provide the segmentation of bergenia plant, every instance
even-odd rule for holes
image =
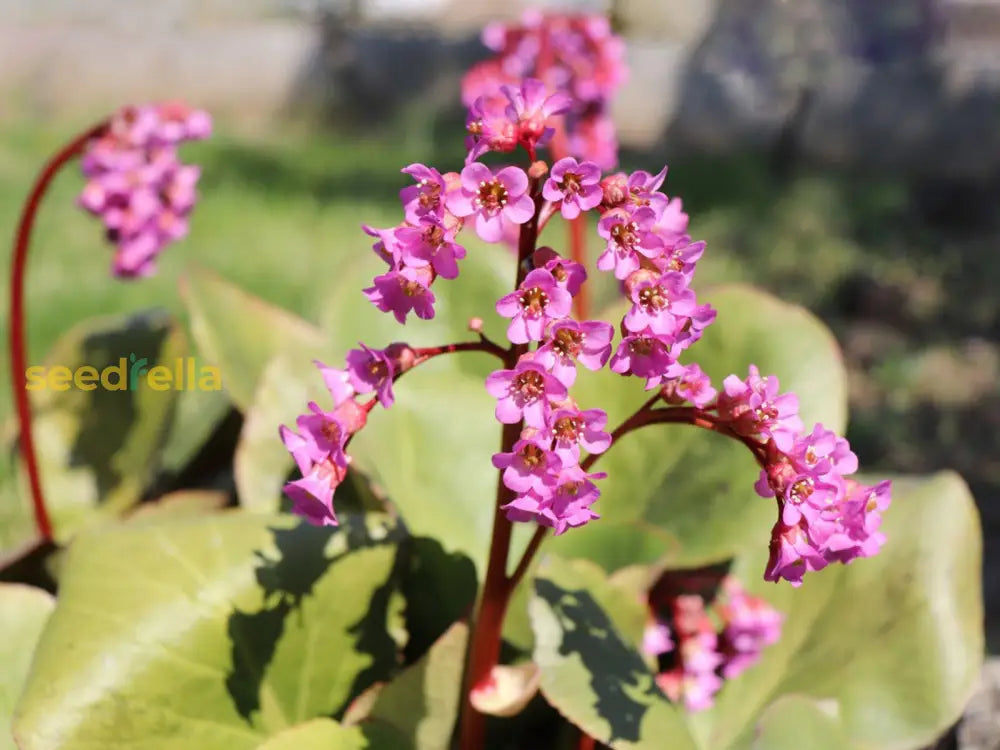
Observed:
[[[527,14],[520,22],[489,25],[483,38],[490,55],[462,80],[467,127],[455,133],[455,163],[401,160],[396,224],[364,223],[334,278],[321,278],[324,323],[318,327],[194,266],[181,277],[181,294],[200,359],[221,371],[222,390],[199,391],[180,325],[150,316],[82,324],[55,347],[58,364],[107,353],[131,380],[95,393],[26,391],[23,278],[28,239],[40,198],[58,168],[79,155],[86,179],[78,204],[99,218],[114,252],[113,275],[136,280],[154,273],[160,250],[187,233],[200,169],[179,161],[180,144],[209,135],[209,116],[176,103],[126,108],[68,145],[46,166],[26,206],[13,257],[11,343],[24,475],[34,501],[34,533],[0,535],[0,573],[4,580],[47,582],[59,600],[36,588],[0,582],[0,622],[11,659],[0,672],[0,721],[9,708],[18,749],[459,750],[796,750],[817,747],[862,750],[926,747],[957,719],[978,676],[983,646],[978,519],[969,491],[955,475],[886,480],[859,475],[859,459],[843,436],[847,375],[832,335],[810,314],[751,287],[703,287],[705,247],[659,163],[620,171],[609,103],[625,76],[623,43],[600,16]],[[154,388],[154,370],[185,382],[183,388]],[[31,436],[33,399],[40,457]]]
[[[595,160],[566,156],[550,164],[539,149],[555,132],[567,129],[564,120],[576,101],[574,87],[549,88],[543,80],[528,77],[500,87],[505,103],[478,96],[470,106],[468,156],[460,171],[444,171],[437,165],[414,164],[402,168],[416,183],[401,190],[402,222],[397,227],[373,230],[375,256],[387,266],[364,293],[373,304],[402,323],[435,315],[435,288],[463,282],[464,234],[492,244],[517,231],[517,254],[511,260],[512,291],[496,300],[494,313],[508,319],[507,342],[497,343],[479,331],[478,339],[417,348],[398,341],[380,350],[365,344],[348,354],[344,368],[319,367],[331,399],[296,419],[297,429],[281,427],[281,436],[303,475],[285,485],[294,511],[314,523],[337,524],[334,496],[348,474],[351,437],[364,428],[374,406],[393,407],[393,383],[434,357],[480,351],[500,362],[483,386],[496,401],[494,416],[500,427],[500,450],[491,458],[498,471],[497,512],[480,606],[472,633],[467,675],[468,700],[461,726],[461,748],[482,748],[486,723],[475,705],[489,703],[497,685],[503,619],[511,596],[548,532],[559,535],[600,520],[601,485],[616,478],[594,469],[603,454],[617,448],[629,432],[655,424],[681,423],[715,432],[742,443],[761,467],[756,492],[775,501],[777,519],[771,533],[765,579],[801,586],[805,573],[876,554],[884,542],[880,520],[890,501],[889,481],[870,486],[851,478],[859,465],[846,440],[819,424],[804,428],[795,393],[781,393],[778,378],[749,363],[747,375],[733,374],[714,385],[696,361],[696,344],[717,316],[710,304],[699,301],[692,285],[704,245],[687,234],[688,218],[661,189],[668,169],[605,174]],[[661,675],[667,694],[694,709],[709,707],[724,677],[737,675],[757,650],[776,639],[781,619],[734,584],[729,586],[728,646],[724,646],[696,597],[681,596],[674,603],[675,639],[661,633],[657,656],[677,650],[680,666]],[[579,371],[606,368],[631,380],[650,397],[637,411],[610,431],[602,404],[579,403],[572,393]],[[605,247],[590,269],[540,242],[542,233],[557,216],[572,218],[590,214]],[[622,317],[575,319],[572,300],[593,273],[613,274],[629,307]],[[533,541],[510,575],[506,571],[512,523],[535,525]],[[489,166],[480,159],[490,150],[509,153],[515,160],[507,166]],[[599,25],[561,20],[580,35],[607,31]],[[757,609],[766,625],[755,626],[750,613]],[[748,652],[727,659],[723,648]]]

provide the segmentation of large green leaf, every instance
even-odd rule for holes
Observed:
[[[0,583],[0,664],[4,665],[0,673],[0,750],[15,750],[9,719],[28,673],[34,651],[44,625],[55,605],[54,598],[43,590],[20,584]]]
[[[259,746],[256,750],[410,750],[411,746],[390,728],[379,725],[359,727],[346,727],[328,718],[318,718],[282,731]]]
[[[824,702],[850,742],[866,748],[918,747],[929,743],[958,717],[978,678],[983,652],[982,611],[980,578],[981,536],[976,508],[965,484],[955,474],[945,473],[922,479],[895,480],[892,504],[882,524],[888,540],[879,555],[808,574],[800,588],[764,583],[761,574],[768,555],[766,540],[734,561],[733,572],[749,589],[786,615],[780,642],[766,649],[759,663],[723,687],[714,708],[691,719],[704,748],[749,748],[757,719],[772,715],[763,708],[791,693]]]
[[[249,294],[205,268],[195,266],[189,269],[181,284],[181,294],[190,316],[192,332],[199,351],[210,363],[220,368],[224,387],[241,411],[251,404],[257,383],[267,363],[278,354],[286,353],[308,360],[325,353],[324,336],[315,326],[287,311]]]
[[[629,609],[641,613],[641,602],[628,602],[599,572],[551,558],[543,565],[535,584],[535,593],[530,604],[531,619],[535,635],[535,659],[541,670],[541,690],[546,699],[569,720],[595,739],[618,750],[637,748],[683,750],[695,747],[680,710],[671,705],[654,683],[654,677],[629,638],[624,639],[615,623],[634,619],[626,614]]]
[[[602,498],[595,507],[602,519],[562,536],[550,546],[562,555],[589,557],[610,570],[632,562],[651,562],[657,559],[679,566],[694,566],[721,559],[763,539],[774,519],[773,504],[758,498],[752,489],[759,470],[750,452],[732,440],[685,425],[657,425],[627,435],[595,467],[610,474],[602,484]],[[718,309],[718,319],[690,351],[688,361],[699,362],[718,388],[726,374],[746,375],[749,363],[758,365],[762,372],[778,374],[783,390],[799,394],[802,418],[809,426],[818,421],[837,431],[843,428],[846,410],[846,376],[836,342],[822,323],[804,309],[783,302],[762,291],[742,286],[729,286],[707,290],[700,296]],[[619,424],[648,397],[638,380],[603,371],[596,374],[582,373],[573,393],[583,408],[602,407],[608,411],[610,427]],[[617,308],[601,317],[617,321],[625,308]]]
[[[363,721],[362,727],[381,726],[390,727],[407,740],[407,745],[415,750],[445,750],[448,746],[458,715],[468,633],[468,626],[463,623],[456,623],[436,642],[422,659],[379,690],[371,710]]]
[[[60,601],[39,645],[35,665],[15,715],[15,732],[22,750],[49,748],[124,748],[139,745],[153,749],[204,747],[255,748],[268,736],[312,718],[340,715],[354,697],[376,681],[387,680],[394,666],[396,645],[387,631],[389,600],[395,581],[396,546],[387,540],[396,533],[383,520],[345,515],[338,530],[311,527],[291,519],[233,512],[212,517],[113,526],[81,536],[71,545],[61,581]]]
[[[799,750],[806,744],[810,750],[851,750],[855,746],[847,739],[835,713],[831,715],[828,707],[817,701],[791,694],[779,699],[764,712],[755,731],[752,746],[753,750]]]
[[[152,312],[133,316],[96,318],[80,323],[59,339],[42,366],[29,377],[36,449],[44,492],[58,542],[65,541],[82,527],[116,515],[137,502],[158,468],[160,451],[166,439],[182,380],[172,378],[164,390],[154,390],[136,367],[165,366],[173,377],[182,365],[187,343],[175,320],[164,314]],[[27,479],[20,477],[21,499],[15,496],[13,483],[6,483],[0,513],[0,549],[11,550],[35,536],[27,503]],[[66,379],[55,383],[48,379],[63,367]],[[106,372],[108,388],[97,379]]]

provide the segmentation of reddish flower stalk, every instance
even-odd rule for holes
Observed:
[[[55,176],[62,167],[81,154],[90,140],[101,135],[108,125],[106,120],[83,132],[68,143],[49,160],[40,172],[24,205],[15,237],[11,265],[10,288],[10,328],[8,339],[13,395],[19,421],[19,448],[28,476],[36,525],[40,537],[47,542],[53,538],[52,522],[47,509],[38,466],[32,432],[30,399],[26,386],[27,353],[26,340],[26,320],[24,300],[24,282],[31,234],[40,203]]]
[[[511,594],[530,563],[530,558],[521,561],[510,579],[506,573],[512,529],[512,523],[502,508],[515,498],[516,494],[506,486],[499,475],[494,513],[494,521],[482,598],[472,633],[465,678],[465,686],[459,734],[459,747],[463,750],[479,750],[485,746],[485,716],[472,705],[471,697],[473,690],[488,683],[491,672],[499,660],[504,619]],[[530,192],[535,202],[534,216],[522,226],[519,236],[517,271],[514,287],[519,287],[526,274],[525,262],[534,251],[537,240],[539,214],[542,203],[539,179],[531,179]],[[501,452],[509,452],[520,437],[523,423],[504,424],[501,441]],[[529,347],[525,344],[514,345],[505,352],[504,363],[507,368],[513,368],[520,357]],[[541,542],[540,538],[529,546],[533,553]]]

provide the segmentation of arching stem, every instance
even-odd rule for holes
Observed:
[[[41,201],[58,171],[81,153],[89,140],[100,135],[108,125],[103,122],[82,133],[68,143],[49,160],[40,172],[24,205],[15,236],[11,265],[10,286],[10,327],[8,339],[13,397],[16,406],[19,425],[19,448],[28,477],[37,531],[43,541],[50,541],[53,536],[53,528],[44,497],[32,433],[31,408],[26,379],[27,359],[24,293],[27,257],[30,245],[30,237]]]

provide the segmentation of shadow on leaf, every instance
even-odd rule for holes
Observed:
[[[535,584],[537,595],[549,606],[560,622],[563,637],[558,652],[565,656],[578,655],[591,676],[590,685],[596,696],[595,711],[610,727],[610,736],[606,742],[622,740],[635,742],[639,740],[642,721],[652,701],[663,698],[653,681],[652,674],[636,652],[621,640],[608,616],[586,590],[566,590],[547,579],[538,579]]]

